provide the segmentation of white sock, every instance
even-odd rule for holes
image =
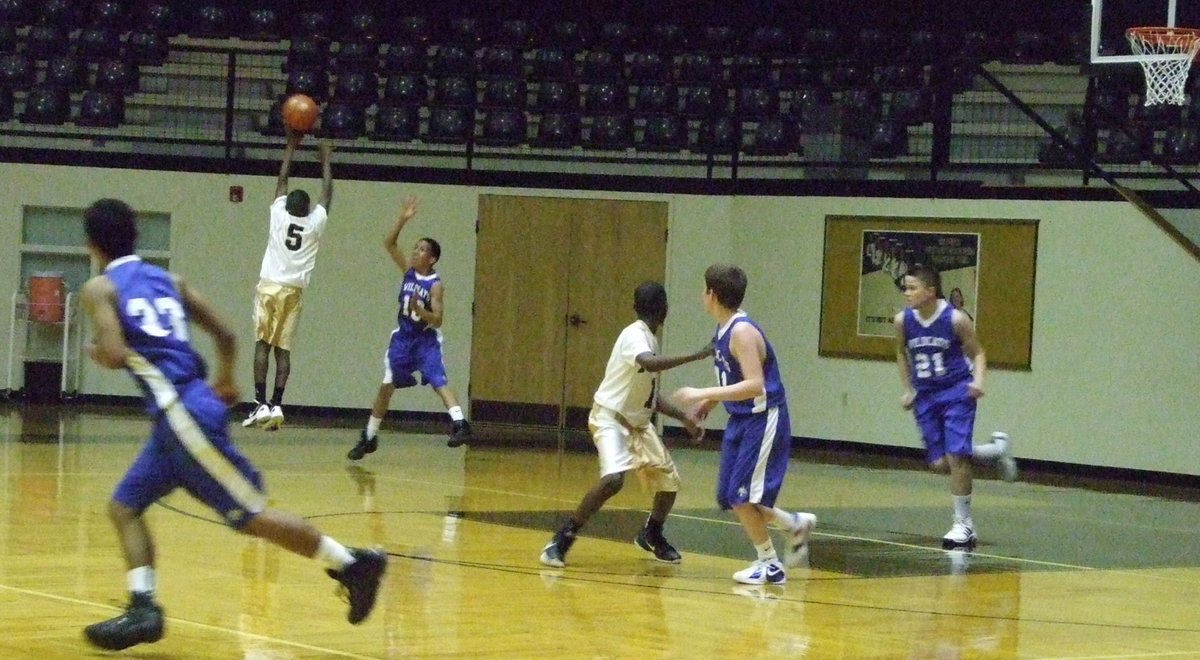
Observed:
[[[462,410],[461,406],[455,406],[448,408],[448,413],[452,421],[456,422],[465,420],[465,416]]]
[[[796,514],[777,508],[770,509],[771,521],[777,528],[784,530],[789,531],[796,527]]]
[[[370,415],[368,421],[366,428],[366,434],[368,439],[376,437],[381,426],[383,419],[372,415]]]
[[[127,571],[127,582],[128,590],[132,593],[148,593],[153,594],[155,590],[155,572],[152,566],[141,566]]]
[[[982,444],[974,445],[973,449],[973,453],[976,458],[985,461],[993,461],[998,458],[1006,452],[1008,448],[1008,441],[1005,439],[994,439],[993,441]]]
[[[955,518],[970,519],[970,507],[971,495],[953,495],[954,512]]]
[[[756,544],[755,547],[757,551],[759,561],[765,562],[770,561],[774,561],[779,559],[773,546],[772,540],[769,538],[762,544]]]
[[[330,537],[322,535],[317,551],[313,557],[323,562],[330,568],[336,570],[341,570],[346,566],[355,560],[347,548],[335,540]]]

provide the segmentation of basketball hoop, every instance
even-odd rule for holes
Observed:
[[[1170,27],[1132,27],[1125,32],[1134,54],[1145,58],[1140,61],[1146,76],[1145,106],[1168,103],[1182,106],[1185,102],[1185,86],[1190,67],[1200,48],[1200,29]]]

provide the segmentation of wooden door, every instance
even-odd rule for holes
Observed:
[[[475,289],[470,392],[471,415],[474,420],[560,427],[583,427],[613,343],[619,331],[633,319],[632,290],[640,281],[664,279],[667,203],[483,195],[480,200]]]
[[[621,330],[636,318],[633,308],[633,289],[644,280],[663,281],[665,270],[665,248],[667,225],[667,204],[613,200],[573,200],[574,219],[572,223],[570,284],[569,288],[564,373],[565,427],[585,428],[594,393],[602,378],[613,344]],[[571,318],[579,318],[580,324],[570,324]]]

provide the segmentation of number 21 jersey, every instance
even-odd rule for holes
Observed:
[[[914,388],[918,391],[930,391],[943,389],[957,383],[971,379],[970,366],[964,355],[961,342],[953,327],[952,317],[954,308],[944,300],[939,300],[937,310],[931,319],[921,319],[913,308],[906,308],[903,314],[903,321],[905,346],[909,356],[910,378]]]

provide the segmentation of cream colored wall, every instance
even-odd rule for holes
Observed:
[[[452,385],[465,400],[469,368],[477,199],[480,194],[566,195],[669,201],[670,225],[666,283],[672,304],[663,339],[664,352],[687,352],[706,341],[714,326],[699,308],[703,269],[713,261],[732,261],[745,266],[751,280],[745,307],[762,323],[779,355],[789,394],[794,435],[887,445],[918,446],[911,416],[899,408],[895,366],[888,362],[821,358],[817,356],[824,220],[827,213],[1040,219],[1032,371],[992,371],[976,427],[982,432],[1003,428],[1014,435],[1018,456],[1075,463],[1200,474],[1200,452],[1195,441],[1200,412],[1193,399],[1200,388],[1200,326],[1194,319],[1195,300],[1200,300],[1200,265],[1127,203],[819,198],[719,197],[522,190],[337,181],[328,232],[309,291],[286,398],[291,404],[365,409],[380,379],[382,350],[395,321],[397,273],[379,243],[405,193],[421,196],[421,213],[401,237],[406,244],[428,234],[443,243],[442,275],[446,285],[445,354]],[[0,209],[0,300],[7,302],[18,284],[21,206],[28,205],[84,206],[100,196],[120,196],[138,208],[172,214],[172,267],[198,287],[236,328],[242,346],[238,369],[245,398],[251,395],[249,306],[263,248],[274,178],[35,166],[0,166],[0,185],[17,192]],[[87,366],[83,392],[132,395],[126,375]],[[664,389],[712,382],[711,365],[697,362],[664,375]],[[440,403],[425,387],[396,393],[393,410],[439,411]],[[244,203],[228,203],[229,185],[245,187]],[[295,180],[315,195],[317,180]],[[0,320],[0,337],[8,338],[8,314]],[[530,259],[553,246],[533,245]],[[7,364],[7,344],[0,346],[0,364]],[[709,426],[721,427],[724,418],[717,412]]]

